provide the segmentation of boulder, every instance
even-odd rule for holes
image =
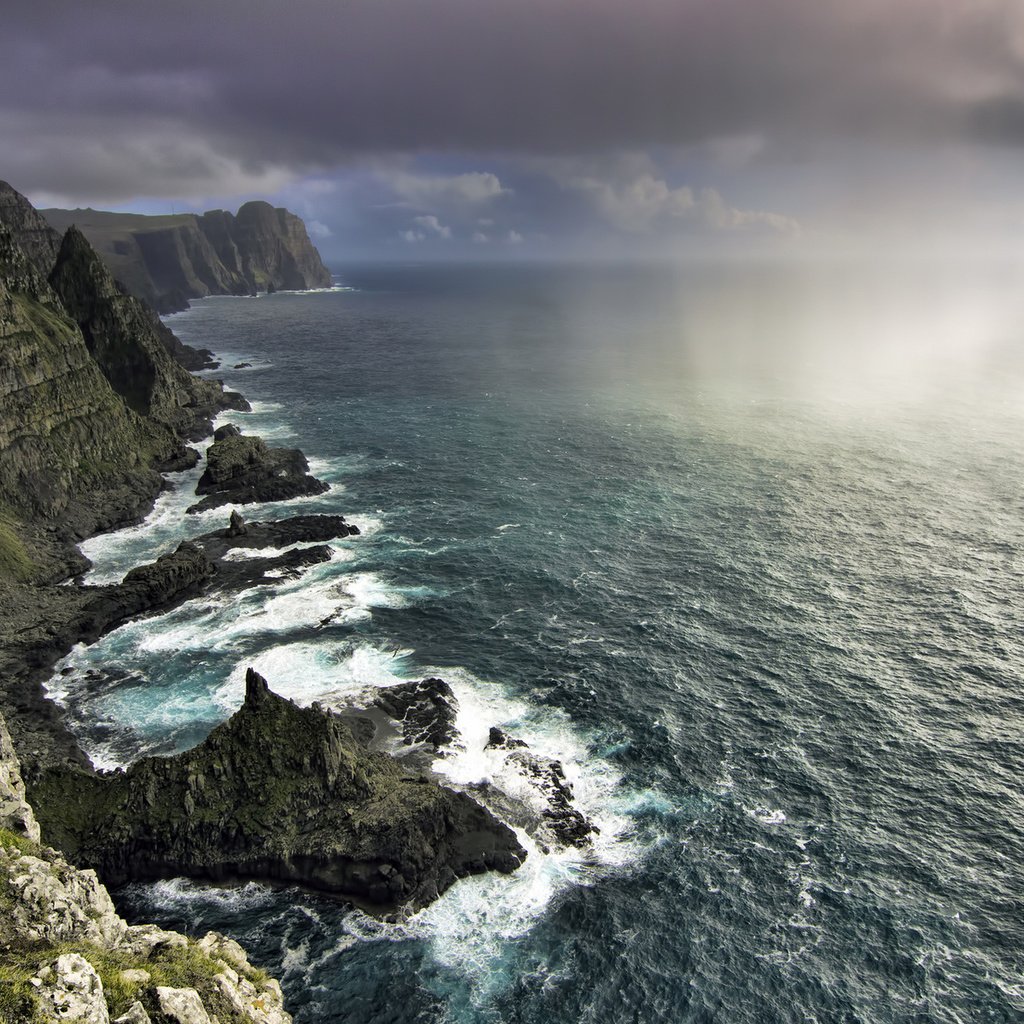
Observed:
[[[308,474],[308,463],[301,450],[269,448],[262,438],[235,434],[218,439],[208,448],[206,468],[196,487],[196,494],[206,497],[188,509],[191,514],[224,505],[285,500],[301,496],[316,495],[329,489],[329,485]]]

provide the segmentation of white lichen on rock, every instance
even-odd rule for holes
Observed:
[[[78,1024],[109,1024],[109,1014],[101,980],[95,968],[82,956],[76,953],[60,955],[52,965],[43,969],[39,974],[42,984],[39,988],[39,1009],[46,1017]]]
[[[40,842],[40,829],[31,807],[28,803],[17,757],[4,720],[0,715],[0,828],[7,829],[34,842]]]

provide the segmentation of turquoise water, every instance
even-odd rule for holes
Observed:
[[[158,619],[129,625],[67,660],[75,671],[53,682],[91,754],[103,765],[192,745],[239,704],[247,664],[292,698],[346,704],[370,687],[436,673],[451,682],[460,701],[461,746],[437,766],[455,785],[486,779],[513,786],[482,744],[495,723],[564,761],[579,804],[603,829],[592,851],[532,853],[516,877],[467,879],[405,925],[385,925],[316,898],[258,888],[224,891],[182,882],[130,888],[120,897],[139,916],[235,934],[281,977],[298,1021],[819,1021],[1015,1021],[1024,1013],[1024,797],[1024,660],[1021,460],[1024,310],[1015,278],[992,272],[970,278],[936,267],[898,275],[734,267],[661,269],[347,267],[341,292],[202,301],[170,323],[183,338],[253,368],[217,372],[255,404],[237,423],[280,444],[299,444],[333,489],[323,496],[245,512],[249,516],[320,510],[345,513],[364,533],[336,544],[332,563],[229,602],[201,599]],[[110,579],[191,534],[222,525],[226,510],[182,520],[195,471],[182,477],[143,527],[88,542],[98,579]]]

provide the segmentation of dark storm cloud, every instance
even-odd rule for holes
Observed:
[[[27,2],[7,0],[0,46],[0,167],[45,189],[81,194],[103,187],[111,199],[133,190],[191,189],[218,180],[227,188],[264,187],[289,171],[303,172],[370,155],[441,152],[563,155],[695,143],[728,136],[759,135],[778,147],[799,149],[824,136],[1020,142],[1024,87],[1024,20],[1018,0],[491,0],[294,0],[290,2]]]

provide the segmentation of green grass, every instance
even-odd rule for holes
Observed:
[[[19,581],[29,578],[36,568],[18,534],[18,520],[0,506],[0,579]]]
[[[155,992],[156,986],[196,989],[206,1008],[224,1024],[243,1021],[216,987],[215,976],[222,971],[219,964],[192,942],[186,947],[174,947],[158,951],[149,959],[142,959],[125,950],[111,950],[89,943],[66,942],[55,944],[27,944],[0,952],[0,1024],[35,1024],[44,1019],[40,1014],[35,989],[29,980],[60,956],[69,953],[79,953],[92,965],[101,979],[110,1017],[114,1018],[125,1013],[139,999],[150,1014],[158,1014]],[[150,981],[144,985],[124,978],[124,972],[130,969],[143,969],[151,975]],[[260,989],[269,976],[260,968],[243,972]]]
[[[21,853],[34,856],[38,856],[40,851],[40,845],[6,828],[0,828],[0,846],[7,848],[14,847]]]

